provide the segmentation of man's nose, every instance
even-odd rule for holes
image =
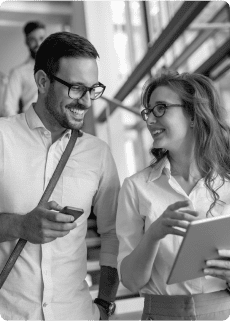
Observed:
[[[37,46],[40,47],[40,46],[43,41],[44,40],[40,40],[37,42]]]
[[[90,96],[90,92],[88,91],[87,91],[84,96],[77,100],[81,103],[81,104],[88,108],[90,108],[92,103]]]
[[[35,43],[35,47],[38,48],[39,48],[44,39],[36,39]]]

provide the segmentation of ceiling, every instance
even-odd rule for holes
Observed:
[[[0,9],[0,26],[2,27],[6,26],[7,27],[14,26],[22,27],[26,21],[31,20],[40,20],[46,24],[56,24],[69,25],[72,14],[72,1],[6,1],[1,4]]]

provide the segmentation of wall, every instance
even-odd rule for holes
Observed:
[[[98,51],[100,56],[99,65],[99,81],[106,85],[106,90],[104,95],[111,99],[116,92],[118,87],[121,85],[118,76],[118,58],[115,51],[113,41],[113,34],[112,13],[110,5],[110,1],[85,1],[84,3],[87,37],[94,45]],[[109,119],[109,123],[96,124],[96,130],[97,136],[109,144],[117,166],[121,183],[128,174],[126,165],[126,161],[124,143],[124,128],[121,117],[121,111],[119,108]],[[93,109],[95,117],[97,117],[101,111],[106,105],[104,101],[100,100],[95,102]]]
[[[1,26],[1,46],[0,53],[1,57],[0,62],[0,71],[1,71],[7,75],[12,67],[24,61],[28,54],[27,49],[24,43],[23,35],[21,31],[18,27],[11,27],[9,26],[5,27]]]

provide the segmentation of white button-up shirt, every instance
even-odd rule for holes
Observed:
[[[3,105],[1,108],[1,116],[6,116],[4,117],[15,115],[19,112],[19,100],[21,99],[24,113],[29,108],[31,104],[37,100],[38,92],[37,86],[34,77],[34,60],[30,57],[22,64],[14,68],[10,73],[7,86],[6,87],[4,96]]]
[[[0,315],[5,319],[23,319],[68,320],[99,319],[99,310],[93,302],[85,279],[87,271],[87,251],[85,239],[87,230],[87,220],[93,204],[97,220],[98,231],[101,235],[101,243],[100,264],[115,267],[117,263],[118,242],[115,231],[115,216],[117,208],[117,198],[119,190],[119,182],[116,167],[110,151],[106,143],[91,135],[84,133],[77,141],[70,157],[50,198],[62,206],[71,206],[84,209],[84,214],[77,220],[77,227],[64,237],[58,238],[52,242],[40,245],[28,242],[22,252],[0,292]],[[70,131],[66,131],[62,137],[52,144],[51,134],[44,126],[32,107],[26,113],[7,118],[0,118],[0,213],[16,213],[20,215],[24,215],[36,207],[48,183],[69,140]],[[17,242],[0,242],[0,270],[1,270]]]
[[[166,157],[154,167],[151,166],[128,178],[124,182],[120,192],[117,217],[117,233],[120,244],[119,248],[118,263],[118,269],[120,275],[120,265],[123,258],[130,254],[139,243],[143,236],[150,226],[165,210],[169,205],[179,201],[190,200],[190,210],[199,211],[199,218],[205,218],[212,200],[211,196],[204,184],[203,178],[198,183],[188,196],[170,172],[170,163]],[[175,258],[183,238],[175,235],[167,235],[165,238],[161,239],[156,257],[153,265],[151,277],[148,283],[141,289],[140,293],[171,295],[187,295],[201,293],[207,293],[227,288],[224,280],[207,276],[167,286],[166,282],[173,264]],[[227,204],[230,204],[230,183],[226,182],[218,191],[221,200]],[[217,203],[212,211],[212,215],[216,216],[222,213],[224,207],[224,203]],[[221,182],[216,182],[217,186]]]

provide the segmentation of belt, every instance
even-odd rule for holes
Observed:
[[[230,310],[230,293],[226,290],[225,290],[215,292],[202,294],[188,295],[158,295],[144,294],[145,299],[144,304],[144,308],[143,312],[146,314],[154,315],[155,318],[161,318],[167,319],[167,317],[176,317],[184,319],[196,319],[196,315],[204,315],[208,313],[212,313],[221,312],[226,310]]]

